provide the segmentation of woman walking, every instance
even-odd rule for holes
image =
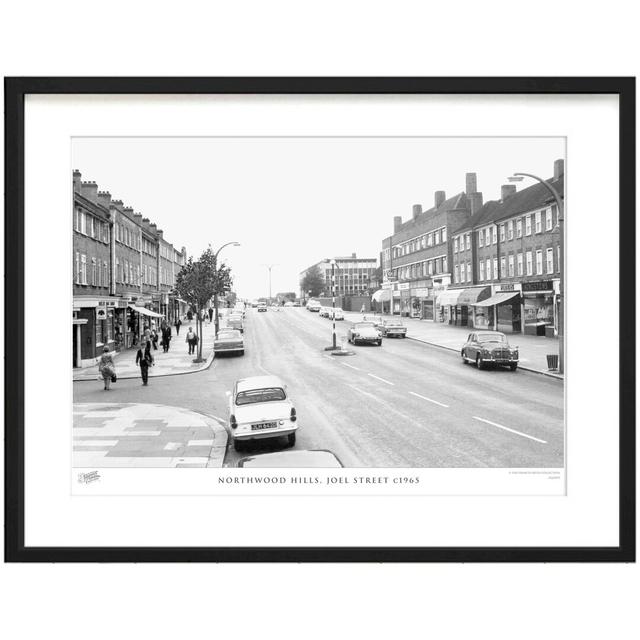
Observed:
[[[138,350],[136,356],[136,364],[140,366],[142,380],[145,387],[148,383],[148,375],[149,367],[154,365],[154,359],[150,349],[150,342],[146,342],[144,348],[141,346]]]
[[[101,375],[104,381],[104,390],[109,390],[112,379],[115,381],[116,373],[113,357],[109,350],[109,347],[105,346],[103,350],[103,353],[100,357],[98,368]]]

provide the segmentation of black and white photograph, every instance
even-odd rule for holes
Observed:
[[[563,470],[565,454],[563,312],[564,211],[565,141],[562,137],[429,138],[425,137],[79,138],[72,140],[72,163],[73,305],[73,469],[136,467],[186,468],[482,468]]]

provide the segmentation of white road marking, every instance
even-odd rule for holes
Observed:
[[[545,444],[548,442],[546,441],[518,431],[504,426],[494,422],[481,418],[482,417],[472,416],[477,420],[491,425],[504,430],[538,442]]]
[[[374,395],[367,392],[353,385],[347,385],[349,386],[356,391],[372,399],[380,401],[379,400],[379,398],[378,398]]]
[[[205,440],[190,440],[187,442],[187,446],[212,446],[213,444],[213,440],[209,439]]]
[[[374,378],[385,383],[389,385],[393,385],[395,384],[391,382],[375,375],[371,373],[368,373],[369,376]]]
[[[424,400],[435,404],[441,406],[445,408],[449,408],[449,405],[440,402],[429,398],[414,392],[409,392],[410,394],[420,398]]]
[[[358,370],[361,370],[357,367],[344,362],[341,362],[342,365],[348,367],[352,369],[360,371]]]

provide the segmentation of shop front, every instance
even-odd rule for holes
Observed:
[[[72,332],[73,350],[73,367],[86,367],[94,365],[106,346],[112,351],[117,350],[118,344],[116,338],[116,326],[117,311],[122,302],[120,298],[106,297],[98,297],[92,298],[79,296],[74,298],[73,305]]]
[[[429,299],[430,294],[430,290],[428,286],[424,285],[425,286],[417,286],[411,289],[411,299],[412,317],[424,319],[427,318],[427,314],[426,310],[430,308],[432,318],[433,301]]]
[[[472,287],[462,290],[456,302],[456,306],[452,309],[453,315],[453,324],[460,326],[474,327],[473,311],[475,303],[491,296],[491,288],[487,286],[481,286],[479,287]]]
[[[520,305],[521,295],[517,285],[512,284],[495,285],[493,295],[487,298],[474,303],[474,320],[476,328],[501,331],[507,333],[520,332]]]
[[[452,324],[455,322],[455,309],[459,297],[463,291],[462,289],[445,289],[438,294],[436,298],[435,313],[435,321],[443,323]]]
[[[524,322],[524,333],[530,335],[553,337],[556,333],[555,312],[555,293],[553,281],[535,281],[533,282],[523,282],[522,287]]]
[[[391,295],[391,291],[390,287],[385,287],[375,292],[372,297],[372,301],[374,306],[374,312],[381,314],[389,313],[390,307]]]
[[[406,282],[398,285],[400,296],[400,315],[403,317],[410,317],[412,313],[411,298],[410,283]]]
[[[401,293],[398,287],[399,285],[395,284],[392,293],[392,304],[393,312],[392,310],[393,315],[401,315]]]

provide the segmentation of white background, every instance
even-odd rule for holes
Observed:
[[[633,75],[638,73],[636,28],[629,3],[611,1],[604,12],[600,3],[582,3],[579,15],[570,3],[542,2],[520,8],[512,2],[443,4],[436,9],[422,7],[423,3],[325,2],[313,9],[296,2],[250,3],[218,10],[212,3],[173,4],[113,2],[93,9],[85,3],[16,3],[1,17],[5,32],[0,39],[4,75]],[[631,636],[637,626],[638,566],[415,566],[67,566],[3,566],[2,583],[3,620],[13,638],[60,635],[68,638],[155,637],[227,636],[242,637],[385,637],[590,638]],[[275,595],[266,599],[251,596],[267,592]]]

